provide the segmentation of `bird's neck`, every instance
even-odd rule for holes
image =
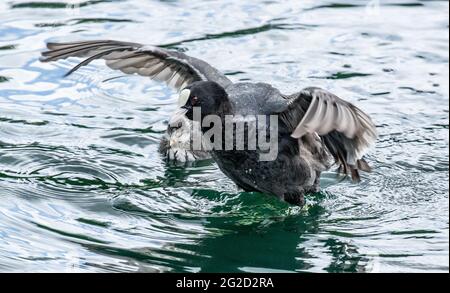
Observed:
[[[224,102],[222,102],[218,110],[218,112],[221,117],[222,121],[224,121],[226,115],[232,115],[233,113],[233,107],[228,98],[229,97],[225,98]]]

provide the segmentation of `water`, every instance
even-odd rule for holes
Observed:
[[[165,272],[258,272],[448,272],[449,268],[449,106],[448,66],[449,4],[445,1],[289,1],[255,1],[250,4],[239,1],[106,1],[63,2],[0,1],[0,271]],[[158,142],[164,132],[169,115],[175,108],[176,94],[165,86],[142,77],[121,75],[96,62],[66,79],[61,76],[79,60],[72,59],[50,64],[41,64],[38,59],[46,41],[65,41],[86,39],[113,39],[161,45],[181,50],[210,62],[235,81],[268,81],[289,94],[311,85],[323,87],[357,104],[373,117],[380,134],[376,147],[367,158],[375,170],[358,184],[336,178],[333,172],[324,174],[322,193],[308,196],[306,208],[292,207],[269,196],[240,192],[211,160],[185,167],[166,163],[157,152]]]

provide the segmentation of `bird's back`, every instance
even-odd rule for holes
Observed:
[[[235,83],[227,87],[226,90],[229,96],[229,99],[233,107],[233,114],[238,115],[269,115],[275,113],[285,108],[287,104],[287,100],[283,98],[283,96],[277,89],[266,83]]]

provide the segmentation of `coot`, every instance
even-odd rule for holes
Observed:
[[[73,57],[83,57],[87,58],[69,71],[66,76],[96,59],[104,59],[109,67],[130,74],[134,73],[165,82],[180,91],[180,110],[172,118],[167,130],[167,138],[161,142],[160,151],[170,159],[185,161],[208,158],[212,156],[222,171],[239,186],[247,191],[256,191],[272,194],[292,204],[303,205],[305,193],[318,191],[320,174],[336,163],[339,167],[339,172],[350,175],[354,181],[360,180],[359,171],[371,171],[363,156],[376,139],[376,130],[371,118],[355,106],[322,89],[316,88],[308,88],[288,96],[266,83],[233,83],[224,75],[207,63],[177,51],[134,43],[105,40],[68,43],[47,43],[48,51],[42,53],[44,62]],[[231,132],[226,132],[226,127],[222,128],[219,134],[206,139],[201,133],[206,134],[213,129],[204,123],[204,119],[216,114],[220,124],[227,125],[227,117],[231,117],[231,123],[244,122],[246,135],[250,133],[249,125],[266,125],[261,129],[256,129],[256,136],[267,138],[267,134],[274,135],[272,126],[276,124],[275,153],[269,160],[260,160],[269,151],[258,146],[251,146],[248,138],[243,142],[244,149],[237,149],[237,128],[233,127]],[[193,148],[193,137],[197,136],[200,132],[201,148]],[[194,116],[195,108],[202,112],[196,120]],[[231,140],[231,148],[224,145]],[[259,130],[265,130],[264,135],[259,134]]]

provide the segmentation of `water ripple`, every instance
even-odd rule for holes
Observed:
[[[269,1],[263,5],[239,1],[179,1],[95,0],[80,2],[78,8],[67,2],[13,1],[0,4],[0,271],[165,272],[399,272],[448,271],[448,178],[449,174],[448,131],[448,1],[382,1],[379,9],[358,1],[337,2],[329,1]],[[176,106],[176,93],[163,85],[138,76],[126,76],[108,69],[99,61],[82,68],[66,79],[62,76],[79,61],[73,58],[55,63],[40,63],[38,58],[46,42],[101,38],[127,40],[174,48],[208,61],[236,81],[269,81],[287,94],[308,86],[323,87],[358,105],[372,116],[380,134],[377,146],[366,158],[375,170],[370,174],[363,174],[361,184],[356,184],[331,172],[323,173],[320,193],[308,195],[305,208],[293,207],[264,194],[241,192],[210,160],[183,166],[166,162],[157,152],[159,141],[166,129],[169,116]]]

